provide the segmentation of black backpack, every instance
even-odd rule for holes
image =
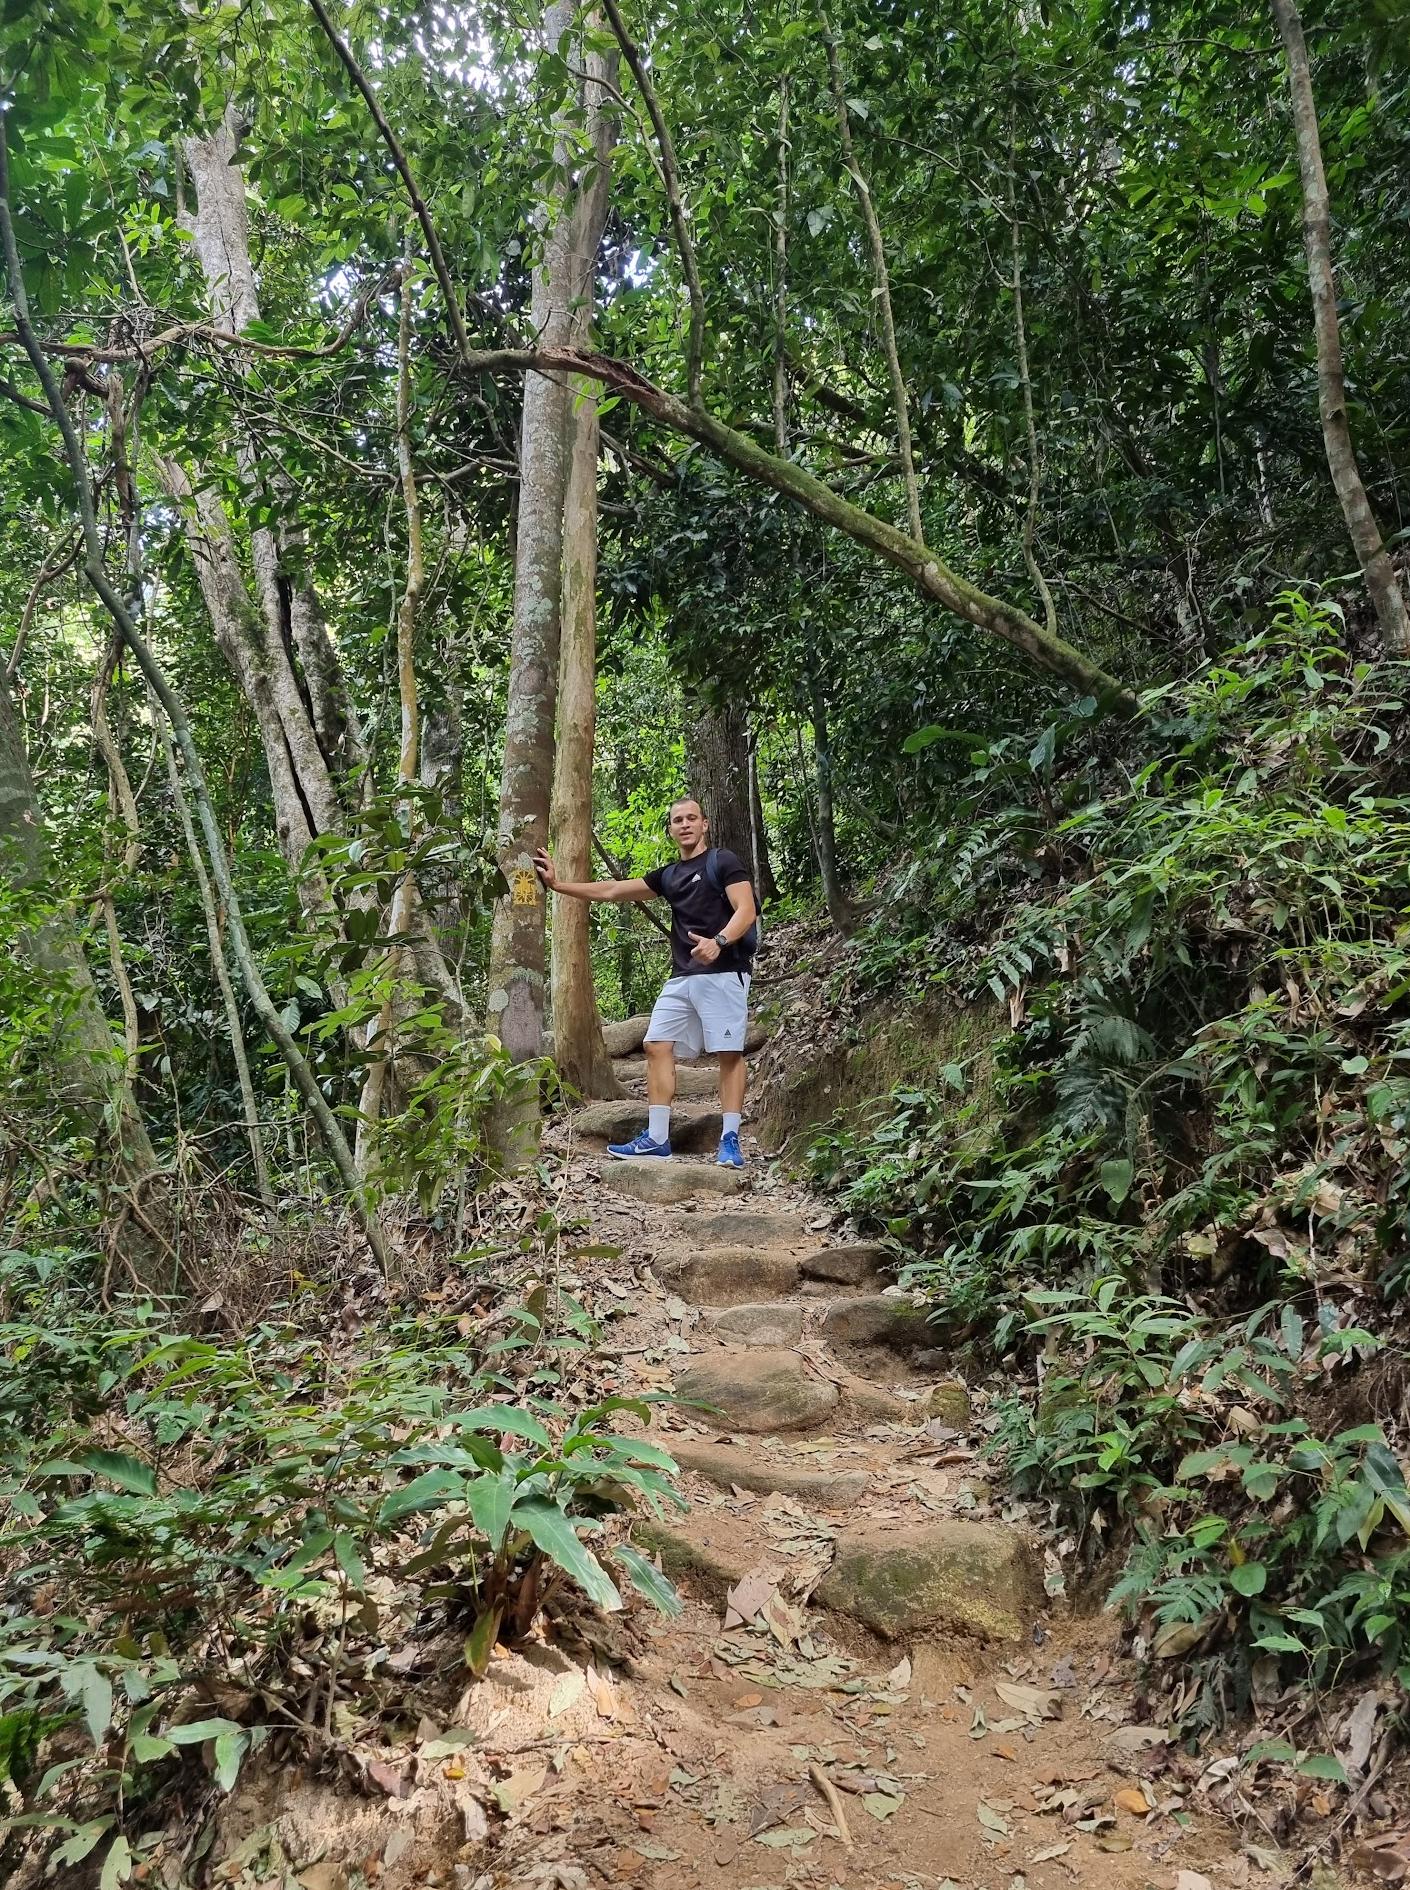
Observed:
[[[719,848],[712,847],[707,850],[704,863],[704,872],[707,883],[717,896],[727,901],[718,859]],[[746,962],[746,968],[751,967],[760,942],[760,928],[757,916],[745,934],[734,942],[734,949],[742,954]]]

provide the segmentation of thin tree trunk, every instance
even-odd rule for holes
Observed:
[[[749,793],[751,846],[750,861],[753,884],[760,905],[765,906],[778,899],[779,890],[770,859],[767,831],[758,776],[758,745],[756,728],[751,724],[749,739]]]
[[[201,903],[213,970],[225,1012],[241,1098],[242,1109],[260,1200],[272,1212],[275,1203],[258,1111],[258,1105],[237,1001],[224,948],[219,911],[195,831],[169,730],[164,718],[160,725],[162,748],[171,789]]]
[[[1021,541],[1024,563],[1042,605],[1046,627],[1051,636],[1058,632],[1057,612],[1051,590],[1037,561],[1036,540],[1040,495],[1040,468],[1022,289],[1020,227],[1018,218],[1014,142],[1010,135],[1010,228],[1012,263],[1011,283],[1014,312],[1016,357],[1024,412],[1029,478],[1029,490]]]
[[[595,725],[596,571],[598,436],[596,391],[591,382],[577,384],[565,511],[560,679],[551,826],[553,853],[560,873],[572,880],[590,879]],[[585,902],[560,898],[554,905],[550,960],[555,1062],[562,1078],[587,1097],[613,1098],[623,1094],[606,1051],[594,983],[590,944],[590,906]]]
[[[133,614],[109,578],[94,509],[92,488],[83,450],[54,375],[33,330],[11,212],[8,157],[3,116],[0,116],[0,231],[16,329],[61,436],[83,533],[86,576],[116,625],[167,716],[181,752],[206,843],[213,878],[225,908],[234,956],[256,1013],[275,1042],[347,1190],[349,1202],[384,1273],[389,1263],[381,1232],[362,1195],[350,1148],[313,1072],[272,1001],[250,946],[225,848],[186,711],[141,632]]]
[[[513,620],[498,835],[500,861],[511,890],[494,913],[489,966],[489,1021],[514,1062],[530,1061],[541,1053],[545,994],[545,913],[543,892],[533,867],[533,852],[548,841],[561,628],[564,509],[567,485],[572,387],[562,374],[530,374],[524,385]],[[572,345],[575,306],[590,283],[606,209],[605,161],[596,162],[570,202],[564,181],[572,165],[573,131],[564,120],[557,129],[557,179],[549,200],[543,253],[534,273],[531,304],[534,331],[547,347]],[[536,1098],[524,1091],[501,1110],[494,1131],[502,1154],[513,1162],[528,1159],[537,1145],[539,1116]],[[545,43],[555,50],[577,17],[571,0],[555,0],[544,13]],[[607,95],[591,62],[583,94],[594,149]],[[600,67],[599,53],[586,57]]]
[[[1286,48],[1289,84],[1303,194],[1304,234],[1316,337],[1320,419],[1330,473],[1375,612],[1386,653],[1399,657],[1410,654],[1410,621],[1400,583],[1366,493],[1355,454],[1347,412],[1346,387],[1331,248],[1331,212],[1306,44],[1296,0],[1272,0],[1272,9]]]
[[[911,538],[922,544],[924,534],[914,462],[907,393],[896,337],[883,236],[866,177],[855,158],[839,51],[825,18],[823,28],[844,164],[849,173],[862,212],[874,274],[877,309],[885,358],[891,383],[900,462]]]
[[[422,509],[415,473],[412,433],[413,397],[410,354],[411,274],[409,264],[402,276],[398,339],[397,421],[397,457],[406,521],[407,543],[406,577],[397,615],[397,660],[400,718],[398,785],[404,793],[418,783],[420,764],[420,714],[415,663],[415,632],[425,580]],[[403,955],[402,941],[410,934],[416,902],[413,875],[406,868],[397,882],[388,919],[389,946],[384,971],[387,987],[366,1044],[372,1058],[361,1091],[355,1156],[359,1173],[365,1178],[370,1172],[378,1127],[387,1090],[396,1018],[397,986]],[[414,830],[408,837],[408,852],[416,841]]]
[[[817,821],[814,835],[819,871],[829,915],[837,931],[846,937],[853,929],[855,917],[842,883],[837,856],[832,748],[826,701],[819,679],[814,674],[811,713],[814,735],[814,765],[816,785]]]

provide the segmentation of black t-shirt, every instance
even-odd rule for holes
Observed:
[[[737,942],[724,948],[714,962],[707,965],[691,958],[694,943],[691,932],[710,939],[723,930],[734,915],[734,909],[723,892],[716,893],[705,873],[706,852],[694,858],[674,861],[644,874],[645,884],[669,902],[672,913],[671,939],[672,975],[679,977],[750,970],[750,959]],[[723,889],[750,879],[747,871],[732,850],[716,848],[716,878]]]

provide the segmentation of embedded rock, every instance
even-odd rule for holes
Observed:
[[[837,1344],[883,1347],[898,1351],[913,1351],[921,1348],[932,1335],[925,1311],[904,1297],[875,1294],[837,1302],[828,1309],[821,1328],[824,1339]]]
[[[885,1249],[874,1245],[859,1244],[849,1246],[827,1247],[807,1255],[800,1263],[800,1271],[805,1279],[847,1286],[859,1286],[876,1280],[890,1258]]]
[[[709,1415],[726,1429],[761,1434],[807,1429],[822,1424],[836,1409],[840,1396],[835,1385],[809,1375],[800,1356],[790,1351],[762,1349],[718,1354],[697,1361],[675,1382],[676,1397],[711,1407]]]
[[[776,1302],[743,1303],[711,1316],[707,1322],[714,1336],[725,1341],[754,1346],[789,1347],[800,1343],[803,1333],[803,1310],[800,1305]]]
[[[839,1540],[833,1566],[815,1593],[819,1603],[858,1620],[884,1638],[894,1640],[940,1631],[959,1631],[995,1641],[1015,1643],[1026,1638],[1042,1595],[1041,1574],[1034,1550],[1018,1532],[1004,1526],[959,1520],[946,1520],[890,1529],[859,1530]]]
[[[582,1140],[603,1143],[628,1141],[647,1125],[646,1107],[639,1100],[627,1099],[591,1103],[576,1111],[573,1118],[575,1132]],[[722,1133],[722,1117],[718,1111],[675,1109],[672,1116],[670,1136],[673,1149],[687,1153],[715,1153]]]
[[[703,1216],[689,1228],[690,1240],[703,1246],[715,1245],[732,1247],[777,1248],[795,1249],[806,1244],[810,1237],[804,1221],[799,1216],[750,1210]]]
[[[775,1493],[810,1502],[820,1508],[840,1508],[858,1502],[871,1486],[872,1478],[865,1472],[791,1468],[768,1461],[757,1453],[724,1444],[704,1444],[672,1441],[671,1454],[681,1467],[725,1489],[736,1487],[765,1494]]]
[[[673,1205],[698,1197],[733,1195],[745,1191],[748,1184],[745,1174],[738,1170],[704,1163],[692,1163],[654,1157],[609,1161],[599,1164],[598,1174],[601,1181],[616,1192],[656,1205]]]
[[[695,1305],[733,1307],[756,1300],[761,1291],[786,1295],[797,1287],[797,1264],[790,1256],[744,1248],[715,1247],[707,1249],[677,1266],[663,1265],[657,1271],[683,1298]]]
[[[613,1058],[630,1057],[642,1050],[651,1015],[646,1012],[621,1021],[603,1024],[603,1040],[608,1055]]]

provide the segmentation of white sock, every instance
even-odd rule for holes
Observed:
[[[653,1142],[664,1143],[669,1141],[671,1105],[648,1105],[648,1132]]]
[[[731,1133],[738,1135],[741,1129],[742,1113],[725,1111],[723,1115],[723,1133],[727,1135]]]

